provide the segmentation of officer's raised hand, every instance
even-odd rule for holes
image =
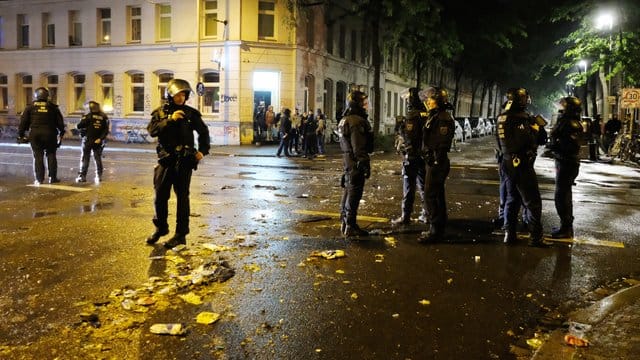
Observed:
[[[184,118],[185,114],[183,110],[178,110],[174,112],[173,112],[170,117],[169,116],[170,121],[177,121]]]

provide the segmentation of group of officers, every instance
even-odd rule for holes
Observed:
[[[500,179],[500,201],[498,218],[494,221],[504,232],[504,243],[511,244],[517,240],[518,215],[522,209],[522,219],[530,233],[529,246],[548,247],[548,243],[544,241],[541,218],[542,206],[537,177],[534,167],[538,147],[543,144],[554,155],[556,172],[554,202],[561,224],[551,230],[551,238],[573,238],[573,220],[572,187],[579,171],[579,153],[583,129],[580,121],[581,105],[579,98],[571,96],[562,98],[559,102],[560,108],[557,121],[548,135],[545,129],[546,121],[540,116],[533,116],[526,110],[532,99],[525,88],[512,88],[507,91],[502,113],[497,118],[497,157]],[[400,216],[390,222],[395,226],[410,224],[416,193],[422,197],[422,210],[418,220],[428,225],[428,231],[422,233],[418,239],[418,243],[431,243],[443,240],[447,218],[445,182],[450,170],[449,152],[451,148],[455,127],[446,89],[436,87],[429,87],[423,90],[412,88],[408,91],[408,112],[397,124],[397,149],[403,156],[402,170],[403,184],[403,195]],[[367,118],[367,96],[358,90],[349,94],[349,107],[346,115],[339,124],[340,142],[344,159],[344,173],[341,181],[344,191],[341,203],[341,231],[347,237],[360,237],[369,234],[356,224],[358,206],[363,193],[365,179],[370,177],[370,160],[368,155],[373,149],[373,133]]]
[[[552,230],[551,236],[555,238],[573,237],[572,186],[579,170],[580,137],[583,131],[580,119],[581,107],[580,100],[571,96],[560,99],[561,111],[549,137],[544,128],[547,121],[526,111],[531,98],[525,88],[511,88],[506,95],[507,99],[497,121],[497,149],[500,179],[500,203],[498,223],[505,232],[504,243],[515,243],[519,211],[530,232],[530,246],[549,246],[543,239],[541,218],[542,204],[534,165],[538,146],[545,144],[554,155],[556,170],[555,206],[560,218],[560,226]],[[391,221],[394,226],[410,224],[416,191],[422,197],[422,211],[418,219],[430,227],[417,239],[421,244],[443,240],[447,218],[445,183],[450,171],[449,152],[451,148],[455,127],[447,90],[432,86],[425,89],[411,88],[408,92],[408,113],[397,126],[399,152],[403,153],[403,196],[400,217]],[[154,232],[145,240],[150,246],[169,233],[168,214],[168,201],[173,188],[177,198],[176,226],[175,235],[163,244],[169,249],[186,243],[186,236],[189,232],[189,191],[192,172],[210,148],[209,131],[199,112],[185,103],[192,91],[188,81],[173,78],[167,85],[166,102],[153,111],[147,130],[151,136],[158,138],[157,152],[158,162],[154,170]],[[373,152],[374,135],[368,119],[368,96],[362,91],[352,91],[348,98],[348,107],[338,126],[344,169],[341,184],[344,189],[340,205],[341,231],[345,237],[361,237],[369,234],[357,224],[357,214],[365,183],[371,173],[369,154]],[[18,143],[31,143],[34,160],[35,184],[43,183],[45,174],[44,159],[46,154],[50,183],[58,183],[56,149],[60,146],[65,130],[63,119],[58,107],[50,101],[48,89],[38,88],[34,94],[34,102],[27,106],[20,119]],[[109,128],[108,119],[97,102],[88,102],[89,111],[78,124],[82,137],[82,157],[77,182],[85,182],[90,153],[95,157],[97,179],[101,180],[103,169],[101,155]]]

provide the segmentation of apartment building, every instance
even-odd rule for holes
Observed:
[[[39,86],[47,87],[64,115],[70,132],[75,126],[90,99],[99,102],[112,120],[111,138],[118,141],[151,142],[145,130],[152,111],[162,103],[166,83],[174,77],[190,81],[194,91],[188,102],[199,109],[209,127],[213,145],[251,144],[254,140],[254,116],[258,105],[273,105],[277,112],[282,107],[297,108],[301,111],[322,109],[332,121],[341,115],[349,90],[356,88],[372,93],[373,79],[368,33],[361,21],[345,18],[335,21],[325,21],[334,16],[333,9],[319,5],[292,13],[283,0],[24,0],[0,0],[0,126],[7,128],[16,125],[25,106],[31,101],[33,92]],[[416,81],[402,72],[403,50],[393,49],[386,53],[381,81],[382,99],[380,132],[391,133],[396,116],[407,112],[400,94]],[[441,68],[440,80],[451,86],[452,76]]]

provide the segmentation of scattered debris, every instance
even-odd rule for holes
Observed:
[[[202,324],[208,325],[217,322],[220,318],[220,314],[212,312],[202,312],[197,315],[196,320],[197,323]]]
[[[184,326],[180,323],[172,323],[170,324],[155,324],[150,327],[150,332],[154,334],[165,335],[180,336],[186,334],[186,330]]]
[[[309,255],[312,257],[321,257],[327,259],[334,259],[341,258],[346,256],[344,250],[326,250],[322,251],[314,251]]]

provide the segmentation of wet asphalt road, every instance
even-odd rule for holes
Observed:
[[[639,173],[636,168],[583,161],[574,194],[576,244],[557,243],[550,249],[528,248],[524,239],[514,246],[504,246],[499,236],[493,235],[490,220],[496,215],[498,180],[490,136],[459,145],[460,151],[451,153],[452,169],[446,186],[450,220],[445,243],[423,246],[414,241],[424,228],[416,222],[404,228],[391,228],[387,220],[399,215],[401,192],[400,163],[397,154],[375,154],[372,158],[372,175],[365,188],[360,214],[372,218],[359,222],[378,234],[365,241],[346,241],[339,235],[338,210],[341,161],[334,150],[326,158],[313,160],[252,156],[224,156],[222,147],[202,163],[192,180],[190,249],[207,242],[230,247],[219,253],[237,271],[233,279],[206,290],[204,304],[149,308],[149,312],[131,314],[139,323],[123,332],[104,333],[100,338],[78,323],[82,305],[107,298],[114,289],[136,288],[154,276],[164,276],[169,260],[157,260],[166,251],[145,245],[143,240],[152,230],[152,171],[155,155],[145,146],[132,151],[106,151],[105,160],[104,183],[73,184],[79,158],[79,147],[64,147],[58,155],[62,184],[74,189],[25,186],[31,182],[31,155],[27,146],[0,146],[0,244],[0,280],[4,287],[0,297],[0,353],[2,358],[253,359],[512,359],[511,345],[522,346],[521,338],[545,313],[611,280],[640,271],[637,233],[640,226]],[[543,200],[543,221],[545,233],[558,224],[553,203],[553,163],[541,157],[536,163]],[[181,337],[150,335],[149,325],[163,322],[187,323],[188,335]],[[204,309],[222,314],[221,320],[213,325],[194,324],[193,318]],[[330,260],[309,257],[314,250],[345,250],[345,258]],[[101,314],[104,323],[126,320],[126,315],[118,317]],[[186,255],[197,263],[198,253]],[[268,154],[263,147],[256,155]]]

